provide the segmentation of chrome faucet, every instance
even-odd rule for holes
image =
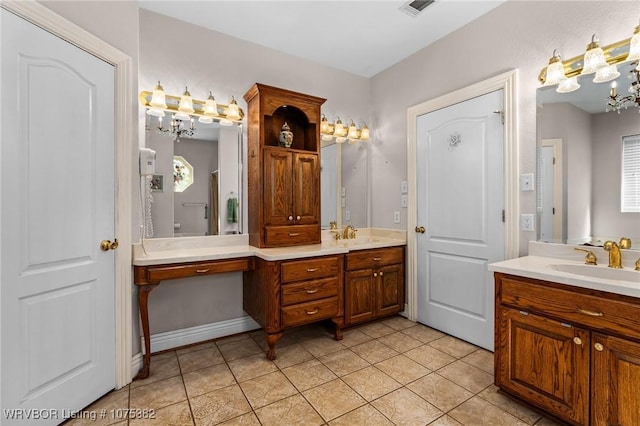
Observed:
[[[622,237],[619,244],[613,241],[606,241],[604,244],[604,249],[609,252],[609,262],[608,267],[613,268],[621,269],[622,265],[620,249],[627,249],[631,248],[631,242],[630,238]]]
[[[344,229],[343,234],[343,238],[346,239],[352,239],[356,238],[356,235],[357,229],[350,225],[347,225]]]

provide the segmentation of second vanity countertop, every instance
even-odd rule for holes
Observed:
[[[603,250],[599,253],[598,248],[588,247],[598,253],[598,265],[584,265],[584,255],[573,251],[573,246],[551,244],[534,242],[528,246],[530,255],[494,263],[489,265],[489,270],[502,273],[596,290],[640,298],[640,272],[634,271],[632,266],[638,255],[638,251],[623,251],[623,256],[627,255],[623,270],[625,275],[625,279],[610,279],[567,272],[556,269],[559,265],[577,269],[583,268],[586,273],[592,272],[601,272],[605,275],[608,269],[607,253]],[[589,268],[604,269],[604,271],[596,271]],[[545,244],[546,247],[538,246],[538,244]],[[630,257],[634,257],[633,262]]]
[[[323,231],[322,244],[276,248],[259,248],[248,245],[248,235],[231,235],[211,237],[192,237],[153,239],[144,240],[144,251],[141,243],[133,244],[133,265],[140,266],[238,258],[253,256],[269,261],[282,260],[338,254],[344,254],[350,251],[406,245],[406,231],[393,230],[376,228],[366,228],[358,231],[358,236],[354,239],[335,241],[328,232]]]

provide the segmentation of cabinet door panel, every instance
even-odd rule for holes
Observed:
[[[597,333],[593,333],[592,366],[593,385],[592,390],[592,425],[611,425],[630,426],[640,425],[640,344],[631,341]]]
[[[345,283],[345,320],[347,324],[353,324],[374,319],[375,300],[373,270],[369,269],[364,270],[350,271],[345,274],[346,278]]]
[[[280,225],[293,224],[293,220],[288,218],[293,216],[292,205],[291,203],[293,190],[292,173],[292,153],[278,149],[272,149],[264,148],[264,178],[263,182],[265,195],[264,200],[264,217],[265,225]]]
[[[379,269],[379,273],[376,292],[376,314],[381,316],[393,314],[402,311],[404,307],[404,269],[402,265],[391,265]]]
[[[531,314],[527,314],[517,310],[500,307],[500,331],[496,345],[496,384],[505,390],[531,403],[540,407],[573,424],[589,424],[589,359],[590,335],[588,331]]]
[[[293,195],[293,211],[297,223],[304,224],[313,224],[318,223],[320,202],[319,201],[319,179],[318,156],[315,154],[304,154],[296,153],[294,156],[294,173],[293,178],[295,191]]]

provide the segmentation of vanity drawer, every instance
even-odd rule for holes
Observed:
[[[335,317],[338,312],[338,297],[331,297],[314,301],[283,307],[281,313],[283,327],[291,327],[314,322],[324,319]]]
[[[267,247],[278,247],[295,245],[316,244],[321,244],[320,227],[317,225],[288,225],[284,226],[265,226],[264,242]]]
[[[312,258],[294,261],[283,262],[281,266],[281,282],[285,283],[287,282],[300,281],[318,278],[329,277],[336,277],[340,270],[339,262],[341,258],[337,256]]]
[[[606,331],[616,334],[622,334],[634,338],[640,338],[640,303],[635,303],[629,298],[622,296],[556,284],[505,275],[501,275],[501,303],[526,310],[537,311],[569,323],[583,325],[599,331]]]
[[[346,270],[353,270],[376,267],[386,265],[404,263],[404,247],[392,247],[389,248],[365,250],[349,253],[346,256]]]
[[[229,259],[214,261],[207,261],[158,266],[136,267],[141,270],[144,276],[142,282],[158,282],[163,280],[188,277],[200,275],[206,275],[229,272],[241,271],[245,271],[253,269],[253,258],[240,258],[238,259]],[[137,278],[136,283],[139,283]]]
[[[337,296],[338,290],[338,277],[333,278],[328,278],[317,280],[311,280],[298,283],[284,284],[281,289],[282,293],[282,305],[285,306],[293,304],[311,301],[333,296]]]

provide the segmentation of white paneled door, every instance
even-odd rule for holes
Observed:
[[[0,273],[1,353],[0,357],[2,424],[58,424],[116,386],[114,251],[101,251],[101,240],[114,240],[114,67],[7,11],[0,9],[1,71],[0,138],[1,230]]]
[[[504,134],[501,116],[503,109],[503,89],[441,109],[417,117],[417,224],[425,228],[425,232],[417,236],[418,321],[487,349],[493,350],[494,320],[494,290],[492,274],[488,270],[489,263],[504,259],[504,221],[503,149]]]

